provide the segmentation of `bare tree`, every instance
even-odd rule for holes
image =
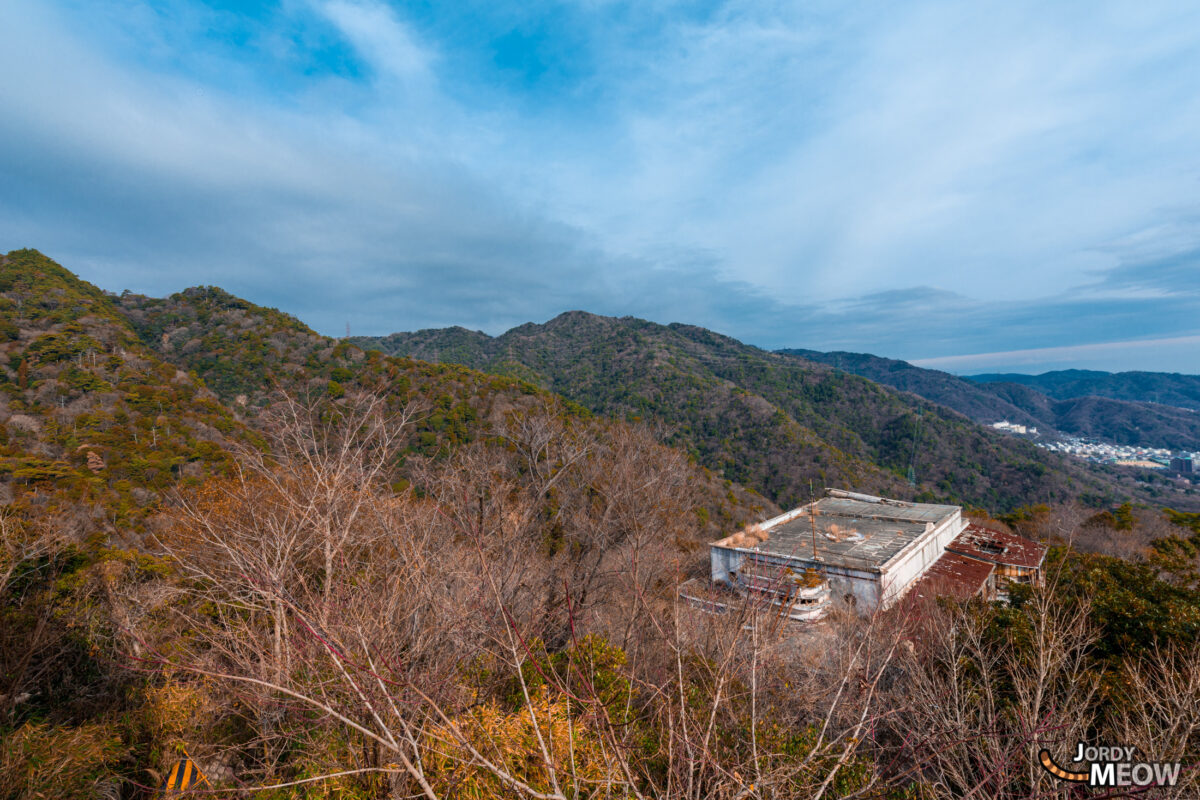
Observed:
[[[184,575],[178,594],[158,610],[189,634],[179,641],[143,624],[144,660],[175,674],[210,682],[238,698],[232,713],[253,736],[230,742],[243,756],[242,778],[257,786],[360,779],[396,796],[620,797],[709,799],[868,796],[884,784],[871,759],[892,709],[883,703],[907,629],[883,614],[865,622],[846,618],[827,639],[799,648],[784,635],[776,607],[748,597],[723,618],[700,617],[680,604],[675,589],[698,517],[691,513],[696,497],[686,460],[630,426],[564,421],[548,406],[515,413],[498,424],[495,439],[480,440],[413,468],[414,488],[393,492],[390,464],[412,415],[385,416],[381,403],[369,398],[309,407],[288,401],[276,413],[270,451],[244,453],[234,476],[183,497],[158,538]],[[305,776],[288,767],[298,742],[304,747]]]
[[[388,485],[395,450],[413,415],[406,411],[387,413],[382,398],[367,397],[307,407],[287,397],[275,408],[269,428],[274,446],[265,452],[243,451],[236,475],[181,498],[174,519],[159,538],[164,551],[173,556],[187,579],[188,602],[175,607],[197,636],[191,658],[166,660],[171,666],[242,687],[262,742],[262,768],[270,770],[299,724],[315,713],[336,719],[363,738],[365,753],[383,746],[419,785],[423,779],[415,757],[419,731],[406,728],[411,718],[402,715],[386,726],[381,719],[399,711],[383,680],[390,671],[398,681],[422,668],[433,683],[439,680],[437,654],[452,659],[455,653],[438,635],[441,605],[429,573],[438,569],[440,526],[430,523],[436,514],[413,497],[394,497]],[[384,769],[369,756],[363,769]]]
[[[1044,746],[1057,752],[1068,750],[1092,726],[1094,701],[1100,675],[1088,656],[1096,635],[1086,599],[1066,601],[1056,593],[1058,581],[1052,574],[1046,587],[1035,590],[1004,629],[997,626],[991,610],[984,606],[927,606],[917,633],[917,644],[905,660],[904,713],[897,716],[903,759],[922,766],[916,774],[930,782],[938,796],[1028,797],[1053,794],[1063,788],[1038,765],[1037,752]]]
[[[1123,666],[1120,695],[1105,729],[1112,741],[1135,747],[1143,759],[1159,762],[1177,762],[1187,765],[1180,773],[1180,782],[1172,790],[1162,789],[1155,796],[1184,798],[1196,796],[1200,789],[1200,772],[1193,766],[1200,762],[1200,643],[1190,647],[1168,646],[1158,647],[1143,661],[1130,661]]]

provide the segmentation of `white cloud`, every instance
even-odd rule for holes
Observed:
[[[1187,364],[1191,370],[1197,369],[1195,358],[1196,349],[1200,344],[1200,335],[1124,341],[949,356],[912,360],[913,365],[961,374],[970,374],[995,371],[1006,372],[1041,372],[1064,368],[1093,368],[1109,371],[1133,370],[1154,371],[1177,371],[1177,364]]]
[[[1094,340],[1099,337],[1168,338],[1195,319],[1200,215],[1195,211],[1200,103],[1189,78],[1200,66],[1192,41],[1200,13],[1170,4],[1050,6],[1028,2],[963,5],[939,2],[858,8],[839,3],[726,3],[709,14],[673,4],[607,4],[557,7],[429,6],[440,25],[372,0],[294,0],[257,34],[270,48],[206,47],[207,6],[185,32],[161,30],[182,15],[145,13],[123,31],[122,18],[79,2],[69,15],[32,0],[11,0],[0,8],[7,43],[0,58],[0,246],[38,246],[105,287],[165,292],[189,283],[215,283],[287,309],[334,333],[348,316],[362,333],[454,323],[492,331],[573,308],[703,324],[754,342],[929,356]],[[566,60],[553,93],[541,93],[534,76],[490,74],[493,42],[518,27],[535,42],[539,24],[579,47],[537,54]],[[266,78],[286,68],[303,42],[343,42],[368,78],[291,75],[285,91]]]
[[[419,42],[407,25],[403,23],[389,7],[379,2],[353,2],[349,0],[328,0],[317,5],[318,10],[346,36],[373,67],[385,75],[411,85],[426,84],[432,80],[433,54],[427,46]]]
[[[756,6],[726,12],[702,25],[680,25],[644,56],[653,66],[634,75],[617,108],[627,135],[567,175],[563,189],[576,216],[629,249],[676,240],[716,255],[730,273],[794,302],[926,283],[972,295],[1016,299],[1034,291],[1051,296],[1080,284],[1106,260],[1096,252],[1109,240],[1158,217],[1163,207],[1191,201],[1200,160],[1186,141],[1167,132],[1200,128],[1200,111],[1185,70],[1163,68],[1171,60],[1197,61],[1179,30],[1197,26],[1162,4],[1138,13],[1062,11],[1037,3],[957,5],[927,2],[862,13]]]

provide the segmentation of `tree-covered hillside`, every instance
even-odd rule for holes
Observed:
[[[570,311],[543,325],[525,324],[495,338],[455,328],[353,340],[360,345],[429,360],[449,360],[499,374],[519,375],[602,414],[650,420],[666,426],[666,440],[687,448],[701,461],[786,506],[804,500],[813,484],[844,485],[895,496],[957,501],[1001,511],[1030,503],[1078,499],[1097,506],[1126,495],[1147,496],[1175,491],[1168,486],[1140,485],[1118,472],[1092,469],[1019,441],[993,434],[947,408],[827,366],[761,350],[704,329],[680,324],[664,326],[632,318],[609,318]],[[904,479],[911,464],[919,485],[911,490]]]
[[[1059,370],[1036,375],[1016,374],[980,374],[965,377],[969,380],[982,384],[999,383],[1017,383],[1031,387],[1055,399],[1066,399],[1090,396],[1129,401],[1146,402],[1200,411],[1200,376],[1171,373],[1133,371],[1114,373],[1090,370]]]
[[[409,426],[395,477],[403,481],[408,458],[440,458],[457,447],[484,438],[509,412],[549,402],[566,419],[590,420],[591,413],[520,379],[372,352],[319,335],[283,312],[253,305],[213,287],[190,289],[163,299],[105,293],[34,250],[19,250],[0,257],[0,348],[0,497],[15,511],[49,509],[62,516],[58,526],[80,535],[136,542],[170,490],[201,484],[207,477],[224,474],[232,465],[231,447],[262,447],[259,416],[284,394],[297,398],[336,398],[364,391],[383,394],[392,404],[420,411]],[[707,535],[713,536],[775,509],[769,501],[694,465],[695,481],[703,490]]]
[[[591,412],[577,404],[554,396],[518,375],[488,374],[453,363],[437,363],[364,349],[351,342],[321,336],[288,314],[239,299],[216,287],[196,287],[160,299],[126,293],[118,299],[117,313],[129,321],[143,342],[162,359],[195,374],[253,429],[258,415],[283,393],[296,397],[329,396],[336,398],[362,391],[385,394],[404,405],[421,411],[408,427],[405,455],[442,458],[459,447],[485,438],[509,412],[548,402],[566,419],[591,420]],[[701,537],[715,536],[764,515],[777,507],[763,496],[709,470],[704,462],[691,466],[704,510]]]
[[[988,423],[1002,420],[1045,428],[1050,427],[1044,419],[992,392],[989,388],[942,371],[922,368],[901,360],[885,358],[869,354],[838,351],[824,352],[801,349],[783,349],[775,352],[807,361],[824,364],[921,397],[952,409],[976,421]]]
[[[812,362],[820,362],[924,398],[956,410],[978,422],[990,423],[1002,420],[1038,427],[1043,436],[1060,433],[1101,439],[1124,445],[1186,449],[1200,448],[1200,417],[1193,411],[1200,402],[1191,397],[1193,392],[1200,392],[1200,377],[1154,373],[1101,373],[1075,370],[1035,376],[978,376],[968,379],[898,361],[861,353],[829,352],[790,349],[777,352]]]
[[[52,505],[72,521],[61,523],[84,533],[101,528],[128,534],[141,529],[146,511],[166,489],[224,472],[230,463],[226,447],[230,441],[254,438],[196,375],[163,361],[141,343],[110,297],[35,251],[19,250],[0,257],[0,335],[4,337],[0,384],[0,492],[18,508]]]

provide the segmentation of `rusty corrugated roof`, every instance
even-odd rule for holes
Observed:
[[[977,595],[982,591],[994,568],[992,565],[953,552],[947,551],[932,565],[910,589],[909,594],[914,597],[923,598],[931,598],[937,596],[948,596],[961,600]]]
[[[1036,568],[1040,566],[1047,552],[1045,545],[1023,537],[971,523],[946,549],[972,558],[997,564],[1022,568]]]

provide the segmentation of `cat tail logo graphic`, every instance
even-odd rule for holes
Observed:
[[[1096,787],[1122,787],[1175,786],[1178,782],[1182,764],[1178,762],[1152,762],[1135,759],[1137,748],[1128,746],[1088,746],[1082,741],[1078,743],[1072,763],[1086,764],[1086,771],[1065,770],[1054,759],[1048,749],[1039,750],[1038,759],[1045,770],[1061,780]]]
[[[1039,759],[1042,766],[1049,772],[1062,780],[1074,782],[1088,782],[1090,778],[1090,773],[1084,772],[1076,772],[1065,770],[1056,763],[1047,749],[1042,749],[1039,753]]]

